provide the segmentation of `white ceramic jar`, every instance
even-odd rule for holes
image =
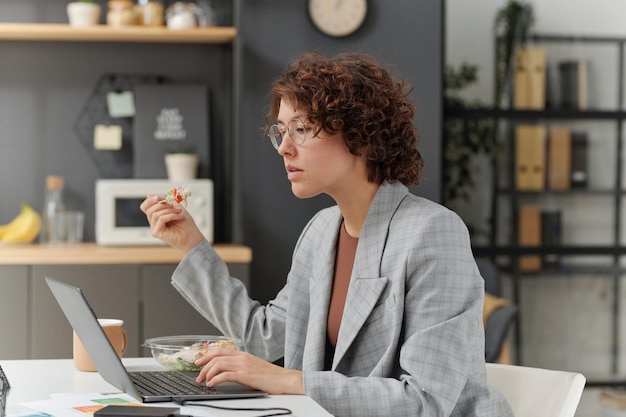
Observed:
[[[96,25],[99,23],[101,8],[99,4],[86,2],[72,2],[67,5],[67,13],[70,26],[75,27],[86,27]]]

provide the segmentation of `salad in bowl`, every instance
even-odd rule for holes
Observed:
[[[238,339],[222,336],[190,335],[182,335],[180,336],[171,336],[157,337],[148,339],[144,342],[143,346],[151,349],[152,354],[159,364],[165,366],[168,370],[179,371],[201,371],[201,366],[194,365],[194,362],[205,354],[210,350],[222,348],[240,350],[242,349],[242,344]]]

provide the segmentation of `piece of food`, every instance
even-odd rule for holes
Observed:
[[[35,240],[39,233],[41,228],[41,216],[28,204],[24,203],[19,214],[9,223],[0,226],[0,241],[10,243],[29,243]]]
[[[180,350],[171,354],[159,353],[156,358],[158,362],[170,370],[179,371],[199,371],[201,367],[194,364],[195,361],[205,355],[209,350],[221,348],[237,349],[233,341],[216,341],[212,342],[195,343],[189,347]]]
[[[171,354],[159,353],[156,359],[161,364],[168,368],[169,370],[184,371],[194,371],[199,370],[202,368],[194,364],[193,362],[203,356],[199,350],[182,350]]]
[[[192,195],[189,187],[175,187],[167,193],[165,201],[171,204],[176,203],[186,207],[187,203],[187,198]]]

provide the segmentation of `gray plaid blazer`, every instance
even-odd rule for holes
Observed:
[[[335,416],[461,416],[506,417],[513,416],[504,398],[486,383],[482,313],[484,284],[472,255],[467,229],[459,217],[448,209],[412,194],[402,184],[383,183],[374,199],[361,233],[331,371],[324,371],[327,315],[333,278],[337,235],[343,217],[336,206],[322,210],[305,227],[296,246],[286,284],[273,300],[264,306],[250,299],[242,282],[229,276],[228,269],[206,241],[189,252],[173,274],[172,284],[194,307],[225,334],[244,340],[247,351],[271,361],[284,357],[284,367],[303,370],[305,392]]]

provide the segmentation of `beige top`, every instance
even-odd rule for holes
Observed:
[[[337,246],[337,250],[335,268],[335,273],[328,315],[327,333],[329,341],[334,348],[337,340],[346,298],[353,267],[356,251],[359,239],[351,236],[347,233],[344,223],[342,221]]]

